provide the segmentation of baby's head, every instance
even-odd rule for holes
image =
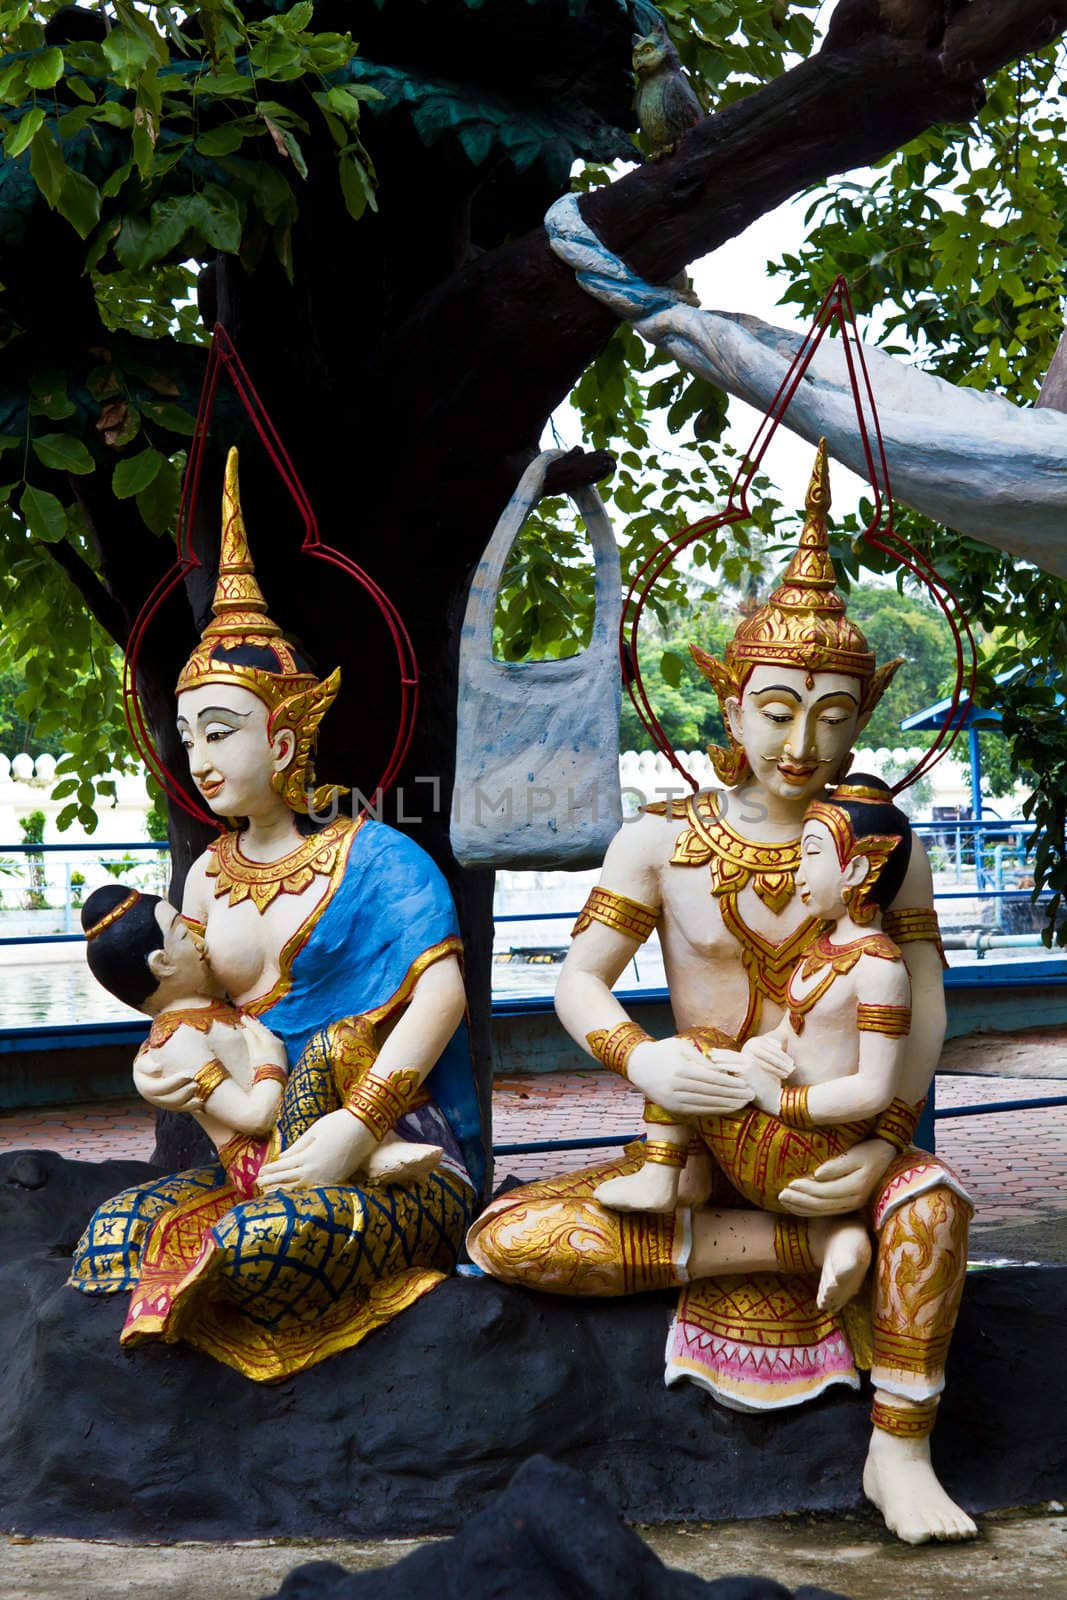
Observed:
[[[824,799],[814,800],[806,811],[801,840],[801,857],[795,881],[804,903],[815,915],[834,922],[847,913],[857,924],[868,924],[892,903],[904,881],[910,859],[912,836],[907,817],[894,805],[891,792],[881,779],[856,773]]]
[[[202,939],[168,901],[116,883],[96,889],[87,899],[80,915],[87,940],[87,961],[94,976],[110,992],[125,1003],[152,1016],[178,1002],[199,995],[214,995],[219,992],[210,972]]]

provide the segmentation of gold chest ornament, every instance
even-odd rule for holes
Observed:
[[[292,851],[275,862],[261,863],[249,860],[241,854],[238,835],[228,834],[210,847],[211,860],[206,869],[207,878],[214,880],[214,896],[218,898],[228,894],[230,907],[250,899],[261,916],[281,894],[302,894],[319,875],[333,878],[341,855],[357,824],[347,817],[339,817],[318,833],[308,836]]]

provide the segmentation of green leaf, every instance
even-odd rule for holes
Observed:
[[[26,69],[27,63],[24,58],[11,62],[0,74],[0,102],[16,105],[21,104],[26,98]]]
[[[49,89],[59,81],[64,69],[64,59],[62,50],[55,46],[50,46],[39,52],[27,66],[25,75],[27,85],[36,89]]]
[[[132,87],[146,67],[155,59],[155,52],[148,37],[124,25],[111,30],[102,43],[103,52],[117,79],[125,87]]]
[[[154,534],[161,535],[169,531],[176,521],[180,494],[180,475],[176,467],[166,459],[151,484],[136,495],[137,506],[146,524]]]
[[[0,435],[0,453],[18,447],[24,443],[24,438],[20,435]]]
[[[80,475],[92,473],[97,465],[84,443],[70,434],[52,433],[32,439],[32,447],[39,460],[47,467]]]
[[[97,186],[82,174],[69,169],[60,192],[56,209],[69,221],[81,238],[86,238],[100,220],[101,208],[101,195]]]
[[[144,405],[142,409],[145,415],[173,433],[191,437],[195,431],[195,418],[193,414],[178,406],[161,402],[152,402]]]
[[[35,107],[21,117],[4,139],[4,150],[8,157],[14,159],[25,151],[45,121],[45,110],[40,107]]]
[[[64,539],[66,532],[66,513],[60,501],[49,492],[27,485],[20,500],[20,510],[30,532],[34,537],[46,543],[58,543]]]
[[[53,370],[45,370],[37,373],[31,381],[30,388],[31,396],[29,407],[30,415],[40,415],[52,420],[62,420],[74,414],[77,408],[67,395],[65,373]]]
[[[665,682],[672,688],[679,688],[685,664],[681,655],[674,651],[668,650],[663,652],[660,663],[660,671]]]
[[[50,207],[55,210],[68,171],[59,144],[46,124],[39,129],[30,146],[30,169],[36,184]]]
[[[226,156],[236,151],[255,128],[251,119],[239,118],[198,136],[195,142],[196,149],[201,154],[209,157]]]
[[[117,464],[113,475],[112,486],[115,498],[126,499],[138,494],[152,484],[163,465],[166,458],[157,450],[150,447]]]
[[[358,160],[339,153],[339,166],[341,187],[346,206],[351,216],[358,221],[361,217],[369,204],[372,210],[377,210],[376,198],[368,174]]]

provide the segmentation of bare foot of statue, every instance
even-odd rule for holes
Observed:
[[[670,1213],[678,1207],[680,1169],[662,1163],[646,1162],[639,1171],[606,1180],[594,1192],[594,1198],[607,1208],[622,1212],[641,1211],[657,1213]]]
[[[962,1540],[977,1537],[977,1525],[944,1491],[932,1469],[929,1437],[918,1439],[902,1439],[876,1428],[873,1432],[863,1475],[863,1491],[883,1515],[887,1528],[904,1542],[918,1544],[934,1540]],[[887,1397],[898,1407],[900,1400]]]
[[[856,1295],[862,1284],[871,1261],[871,1246],[867,1230],[858,1219],[847,1217],[831,1224],[824,1248],[817,1302],[819,1308],[830,1313],[835,1313]]]
[[[676,1205],[692,1207],[705,1205],[710,1197],[712,1189],[712,1166],[710,1156],[706,1149],[698,1150],[691,1148],[685,1166],[680,1175]]]
[[[405,1141],[393,1134],[387,1134],[371,1155],[367,1164],[366,1174],[368,1182],[383,1183],[395,1183],[418,1180],[436,1169],[443,1157],[443,1149],[435,1145]]]

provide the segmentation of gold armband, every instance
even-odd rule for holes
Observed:
[[[778,1118],[783,1124],[799,1129],[811,1130],[814,1126],[808,1111],[808,1102],[809,1086],[782,1086]]]
[[[655,929],[658,919],[658,911],[639,902],[605,888],[597,886],[592,889],[571,931],[571,938],[587,929],[594,920],[643,944]]]
[[[413,1069],[405,1069],[386,1078],[373,1072],[349,1088],[343,1107],[365,1125],[379,1141],[392,1130],[403,1115],[428,1101],[429,1096],[423,1089],[418,1072]]]
[[[870,1137],[883,1140],[902,1152],[911,1145],[922,1111],[926,1103],[925,1098],[916,1105],[910,1106],[902,1099],[896,1097],[880,1116],[871,1132]]]
[[[230,1076],[223,1064],[217,1059],[212,1059],[199,1069],[192,1080],[196,1087],[200,1101],[205,1105],[211,1094]]]
[[[914,942],[930,942],[935,945],[943,965],[948,965],[943,948],[937,914],[933,908],[909,908],[900,910],[889,910],[882,914],[882,931],[899,946]]]
[[[627,1021],[611,1029],[599,1029],[586,1034],[586,1041],[593,1056],[606,1068],[624,1078],[628,1077],[627,1068],[629,1057],[639,1044],[651,1041],[652,1037],[638,1023]]]
[[[253,1086],[264,1081],[273,1081],[284,1085],[287,1080],[287,1071],[279,1065],[272,1063],[266,1063],[256,1067],[253,1076]]]
[[[857,1002],[857,1028],[861,1031],[877,1032],[890,1037],[900,1038],[908,1035],[911,1027],[911,1006],[885,1005]]]
[[[678,1169],[684,1168],[687,1160],[687,1147],[674,1145],[668,1141],[646,1139],[643,1148],[644,1159],[646,1163],[658,1164]]]
[[[899,1438],[925,1438],[933,1429],[940,1398],[936,1397],[926,1401],[914,1403],[906,1408],[894,1406],[877,1399],[873,1400],[871,1416],[873,1427]]]

